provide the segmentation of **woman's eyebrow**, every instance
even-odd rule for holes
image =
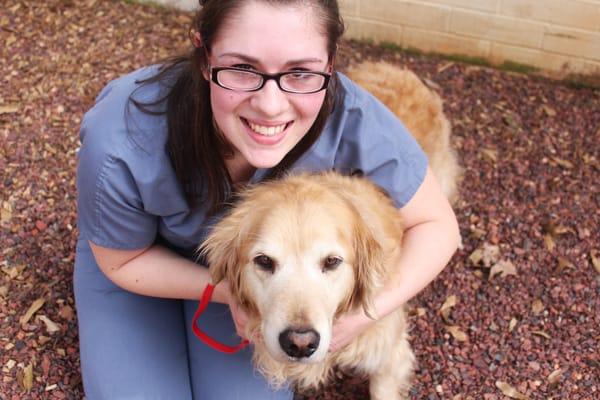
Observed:
[[[225,58],[227,57],[231,57],[239,59],[244,62],[246,62],[250,64],[259,65],[261,64],[260,60],[250,56],[243,54],[234,52],[225,53],[216,57],[219,59]],[[301,64],[314,63],[321,63],[324,61],[320,58],[308,57],[310,58],[305,58],[293,60],[290,60],[286,62],[285,66],[297,65]]]

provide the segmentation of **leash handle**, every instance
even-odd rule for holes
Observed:
[[[211,299],[215,286],[208,283],[204,290],[198,306],[194,315],[192,322],[192,329],[195,335],[203,342],[214,349],[227,354],[233,354],[245,348],[250,343],[247,339],[243,339],[237,346],[230,346],[219,342],[204,332],[198,327],[197,322],[200,316],[205,310]]]

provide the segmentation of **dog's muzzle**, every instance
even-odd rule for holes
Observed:
[[[280,346],[287,355],[295,359],[306,358],[311,356],[318,348],[320,340],[320,336],[318,332],[313,329],[289,329],[289,328],[280,333],[279,339]]]

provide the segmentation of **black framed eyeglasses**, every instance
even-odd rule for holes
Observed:
[[[279,88],[284,92],[300,94],[309,94],[318,92],[326,88],[332,75],[323,72],[311,71],[291,71],[273,74],[268,74],[246,69],[233,67],[210,67],[211,80],[219,86],[231,90],[235,90],[251,92],[260,90],[268,80],[275,80]]]

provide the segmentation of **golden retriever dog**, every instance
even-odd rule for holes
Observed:
[[[334,320],[342,313],[364,309],[367,315],[375,317],[372,302],[375,294],[394,277],[403,229],[399,214],[392,201],[382,190],[365,178],[330,173],[291,175],[280,180],[262,183],[243,192],[239,202],[215,227],[201,248],[207,260],[214,284],[227,278],[235,298],[249,315],[246,337],[261,337],[255,343],[254,364],[274,386],[290,383],[298,389],[316,388],[329,379],[334,366],[367,374],[370,378],[370,391],[373,399],[402,399],[409,389],[414,357],[407,340],[407,325],[403,308],[379,320],[372,327],[339,352],[328,352]]]
[[[317,388],[330,378],[335,367],[365,374],[369,377],[371,398],[382,400],[404,399],[408,394],[415,359],[407,339],[407,322],[402,308],[382,318],[374,314],[373,299],[385,282],[400,278],[396,267],[401,248],[403,226],[398,211],[389,197],[366,178],[343,176],[334,172],[292,175],[279,180],[261,183],[241,192],[239,200],[230,211],[214,228],[201,248],[210,268],[213,284],[228,279],[234,297],[249,316],[245,336],[256,338],[254,352],[255,367],[275,386],[290,384],[300,390]],[[450,125],[443,113],[440,97],[427,88],[413,72],[383,63],[365,63],[349,68],[348,75],[378,98],[399,117],[427,153],[433,172],[450,200],[456,198],[456,182],[460,173],[456,155],[450,144]],[[333,324],[340,314],[360,310],[378,321],[339,352],[329,352]]]
[[[448,199],[453,203],[457,198],[457,185],[461,172],[456,153],[451,144],[451,125],[443,112],[442,100],[436,93],[428,88],[415,73],[407,69],[403,69],[386,62],[363,62],[349,67],[346,73],[351,79],[376,97],[392,111],[403,123],[420,145],[428,156],[430,166]]]

